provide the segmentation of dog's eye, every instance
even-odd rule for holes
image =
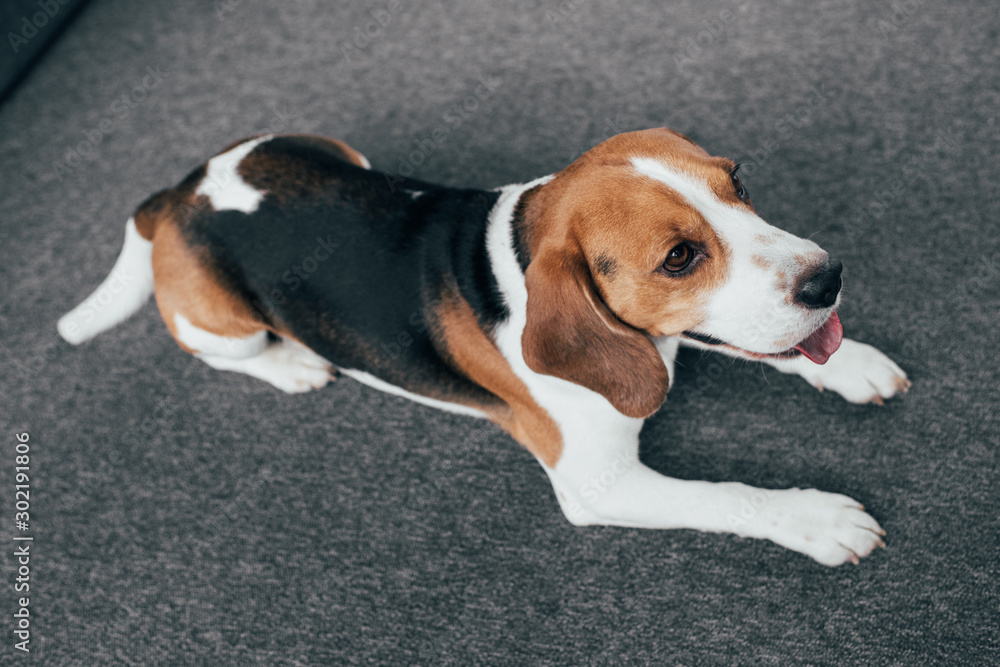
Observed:
[[[680,272],[687,268],[691,263],[695,255],[694,249],[686,243],[681,243],[672,248],[663,263],[664,269],[669,272],[674,273]]]
[[[737,173],[741,165],[737,164],[730,173],[731,180],[738,198],[745,203],[749,203],[749,196],[741,181],[740,177]]]

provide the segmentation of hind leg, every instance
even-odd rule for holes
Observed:
[[[298,393],[320,388],[332,379],[332,367],[327,361],[293,339],[283,336],[276,342],[269,340],[269,327],[259,313],[242,296],[219,280],[218,274],[188,247],[174,224],[166,222],[158,226],[154,240],[152,259],[156,300],[165,324],[180,346],[214,368],[243,373],[265,381],[287,393]]]
[[[334,378],[333,371],[328,362],[300,344],[285,339],[270,345],[259,355],[244,359],[234,359],[212,355],[199,355],[197,356],[215,369],[240,372],[265,381],[287,393],[301,393],[321,388]]]
[[[308,348],[293,340],[285,338],[269,343],[267,331],[260,331],[242,339],[234,339],[215,335],[194,326],[181,315],[177,315],[178,340],[188,347],[198,346],[199,351],[194,355],[215,369],[243,373],[265,381],[287,393],[300,393],[321,388],[334,378],[332,366],[327,361]]]

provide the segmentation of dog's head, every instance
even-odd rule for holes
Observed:
[[[528,296],[527,322],[522,339],[525,360],[533,370],[575,382],[603,394],[623,414],[642,418],[654,412],[664,400],[669,383],[667,370],[649,337],[684,336],[709,344],[734,348],[751,357],[805,355],[816,363],[824,363],[840,344],[842,332],[834,310],[839,299],[841,266],[817,245],[769,225],[757,215],[732,160],[711,156],[684,136],[663,128],[617,135],[589,151],[522,202],[530,237],[530,261],[525,273]]]

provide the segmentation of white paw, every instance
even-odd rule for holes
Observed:
[[[840,347],[824,365],[818,365],[806,360],[801,360],[803,377],[820,390],[828,389],[834,391],[853,403],[874,403],[882,405],[883,401],[899,393],[905,393],[911,385],[904,371],[884,354],[872,346],[845,338]]]
[[[804,554],[827,566],[837,566],[849,561],[855,564],[879,546],[885,546],[881,538],[886,534],[876,521],[865,512],[861,504],[846,496],[809,489],[803,490],[798,488],[768,493],[768,500],[754,521],[753,534],[769,539],[780,545]]]
[[[262,366],[261,377],[277,388],[288,393],[302,393],[321,388],[335,378],[330,364],[307,348],[290,341],[283,341],[269,347],[259,358]]]
[[[263,378],[279,389],[287,393],[302,393],[322,388],[332,380],[333,376],[329,370],[304,366],[288,366]]]

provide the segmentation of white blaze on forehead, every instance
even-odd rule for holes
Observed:
[[[240,144],[228,151],[209,160],[205,176],[199,185],[196,194],[207,196],[216,211],[229,210],[237,210],[248,214],[256,211],[265,194],[247,184],[238,174],[238,167],[242,160],[260,144],[271,139],[273,135],[267,135]]]
[[[664,164],[658,160],[650,158],[633,158],[633,165],[639,173],[664,183],[684,199],[704,217],[732,252],[753,248],[754,253],[762,244],[758,237],[764,236],[784,249],[783,254],[793,257],[797,254],[819,251],[819,247],[814,243],[794,236],[772,226],[747,209],[721,200],[705,181]]]
[[[818,327],[829,313],[825,311],[808,311],[795,305],[789,292],[795,275],[803,270],[802,260],[826,255],[816,244],[773,227],[750,210],[721,200],[705,181],[653,158],[633,158],[632,163],[638,173],[663,183],[681,197],[709,223],[729,254],[727,281],[706,298],[707,315],[697,330],[744,349],[767,353],[783,351]],[[785,273],[786,281],[776,279],[779,272]]]

